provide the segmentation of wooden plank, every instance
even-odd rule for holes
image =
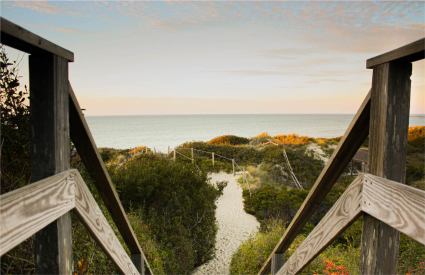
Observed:
[[[3,255],[22,242],[75,207],[75,183],[68,170],[55,175],[36,182],[0,196],[0,254]]]
[[[425,191],[403,184],[383,178],[367,174],[364,179],[363,190],[363,197],[362,210],[372,216],[386,223],[386,224],[425,245]]]
[[[280,270],[283,265],[285,261],[284,260],[284,254],[282,253],[278,254],[274,254],[272,258],[271,265],[271,275],[275,275]]]
[[[70,119],[70,132],[71,138],[85,166],[93,179],[96,186],[106,206],[110,212],[113,219],[124,240],[130,250],[131,254],[138,255],[144,255],[136,236],[130,224],[124,209],[122,205],[101,157],[98,151],[95,143],[88,126],[72,88],[69,84],[69,97]],[[144,257],[146,269],[150,268],[145,257]]]
[[[271,256],[276,253],[283,253],[289,246],[307,221],[312,215],[317,208],[318,204],[323,200],[337,180],[345,168],[357,151],[368,135],[370,103],[370,92],[369,92],[360,107],[353,119],[344,135],[340,141],[337,148],[324,168],[303,203],[299,209],[282,237],[260,270],[258,274],[265,274],[270,272]]]
[[[22,51],[33,54],[34,53],[51,53],[61,57],[73,63],[74,59],[74,54],[70,51],[59,46],[29,31],[13,23],[2,17],[0,17],[0,24],[1,34],[0,39],[1,43]]]
[[[399,182],[404,183],[405,177],[407,137],[409,118],[411,75],[412,67],[411,63],[394,62],[378,65],[373,72],[371,101],[369,147],[369,170],[371,174]],[[365,274],[396,274],[399,245],[399,233],[393,228],[371,216],[366,214],[364,218],[362,239],[361,272]]]
[[[113,230],[104,216],[101,210],[97,204],[93,196],[81,177],[78,172],[74,171],[73,174],[76,182],[75,195],[75,206],[78,213],[84,223],[105,251],[117,265],[124,274],[139,274],[137,269],[117,238]]]
[[[50,54],[31,54],[29,58],[29,66],[31,94],[30,100],[32,136],[32,157],[31,174],[33,182],[69,169],[70,155],[69,121],[68,110],[68,61],[61,57]],[[35,234],[36,273],[42,274],[51,273],[69,274],[72,270],[72,243],[71,220],[70,214],[68,213]]]
[[[372,58],[368,59],[366,62],[366,68],[373,68],[379,65],[393,61],[412,62],[425,58],[425,37],[416,41],[396,49],[390,51]]]
[[[295,274],[299,272],[324,249],[347,227],[358,217],[361,212],[362,187],[363,175],[359,175],[352,183],[312,231],[291,256],[277,274]]]

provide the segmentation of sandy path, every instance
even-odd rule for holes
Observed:
[[[241,243],[247,239],[252,234],[258,231],[259,224],[255,217],[246,213],[243,208],[243,204],[242,189],[236,181],[238,176],[221,172],[210,174],[212,182],[223,181],[227,181],[228,184],[224,190],[223,194],[217,201],[216,217],[218,222],[218,229],[216,243],[215,247],[216,249],[215,257],[211,260],[194,271],[194,275],[205,274],[228,274],[232,255],[237,250]]]

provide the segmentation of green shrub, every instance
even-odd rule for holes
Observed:
[[[144,220],[142,214],[134,211],[128,214],[128,218],[136,236],[137,236],[138,241],[141,246],[151,268],[154,274],[165,274],[164,265],[165,267],[164,261],[168,260],[166,259],[164,253],[160,244],[156,240],[154,235],[148,224]]]
[[[308,192],[304,190],[282,188],[278,188],[268,185],[264,185],[256,189],[251,191],[251,196],[247,190],[244,190],[244,206],[246,212],[256,216],[257,219],[261,222],[271,219],[279,219],[288,222],[291,220],[302,203]]]
[[[217,229],[215,215],[215,201],[220,193],[207,182],[207,175],[190,163],[176,162],[154,155],[143,155],[135,159],[129,161],[120,168],[116,169],[113,175],[113,179],[116,184],[121,199],[126,209],[132,209],[141,213],[152,232],[160,244],[165,254],[165,273],[185,274],[190,272],[197,266],[212,258],[214,252],[215,238]]]
[[[0,108],[1,138],[0,142],[1,158],[1,172],[0,195],[28,184],[31,171],[31,152],[30,147],[31,143],[30,120],[30,112],[28,104],[29,94],[27,88],[21,89],[19,79],[20,78],[16,62],[11,62],[8,58],[4,48],[0,45]]]
[[[277,221],[271,221],[268,227],[265,231],[257,233],[242,244],[237,251],[232,257],[230,268],[230,274],[242,274],[246,275],[251,274],[257,274],[263,264],[270,254],[285,230],[285,228],[281,222]]]

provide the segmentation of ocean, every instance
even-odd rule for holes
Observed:
[[[108,147],[124,149],[143,145],[159,151],[166,152],[168,147],[174,147],[188,141],[207,141],[219,135],[229,134],[247,137],[253,137],[264,131],[272,135],[294,133],[314,137],[335,137],[343,135],[354,115],[340,114],[266,114],[256,115],[242,114],[240,115],[152,115],[130,116],[90,116],[86,117],[88,123],[96,143],[98,147]],[[425,125],[425,115],[415,115],[410,117],[410,126]]]

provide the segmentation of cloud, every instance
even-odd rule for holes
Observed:
[[[61,10],[58,6],[50,4],[47,0],[43,0],[41,1],[19,1],[13,2],[13,5],[17,7],[22,8],[29,9],[37,12],[51,14],[56,14],[60,12]]]

